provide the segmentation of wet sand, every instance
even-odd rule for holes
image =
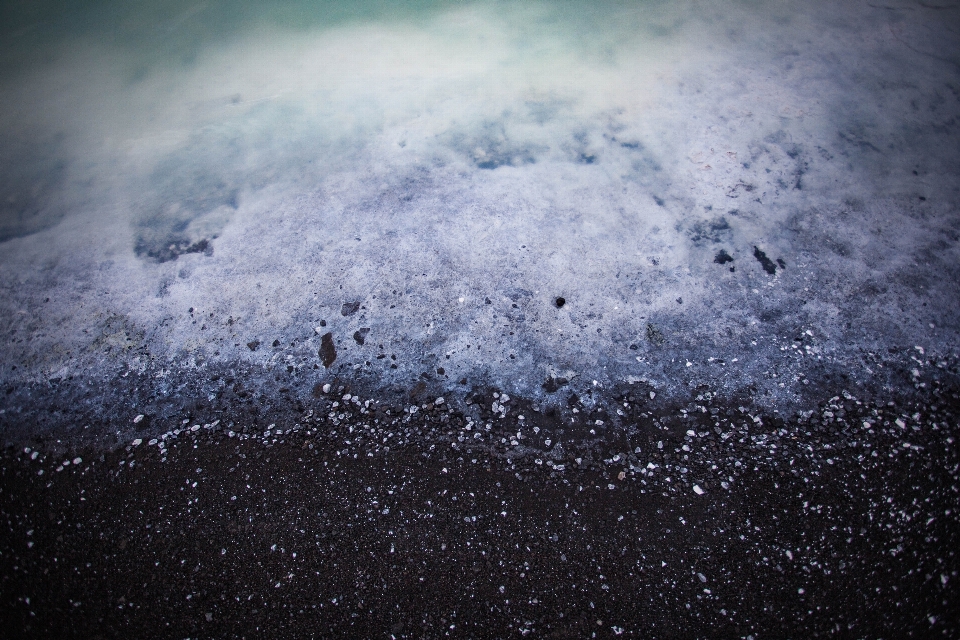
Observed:
[[[959,567],[958,389],[937,385],[897,404],[837,396],[810,415],[785,420],[703,396],[688,407],[662,407],[629,392],[616,399],[617,418],[573,401],[562,411],[533,411],[530,403],[484,390],[461,400],[392,407],[333,388],[296,414],[294,427],[252,430],[190,420],[181,429],[111,447],[57,441],[4,451],[0,499],[3,618],[8,637],[114,637],[131,633],[144,637],[577,637],[956,637],[960,624],[957,584]],[[609,427],[591,439],[589,430],[605,418]]]

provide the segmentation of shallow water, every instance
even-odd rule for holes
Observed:
[[[960,72],[960,3],[896,2],[794,2],[484,3],[78,3],[6,8],[0,81],[0,329],[9,339],[0,352],[1,378],[10,388],[69,379],[99,384],[134,371],[168,395],[182,377],[221,366],[292,375],[304,390],[338,376],[377,386],[425,384],[440,393],[486,384],[549,401],[564,383],[580,393],[638,382],[680,396],[699,383],[758,397],[769,407],[803,408],[811,389],[910,384],[882,370],[891,353],[921,347],[946,358],[957,343]],[[329,331],[337,358],[324,367],[321,341]]]

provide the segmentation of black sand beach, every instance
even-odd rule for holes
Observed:
[[[159,439],[136,439],[118,447],[52,441],[4,453],[0,500],[3,618],[8,637],[272,637],[462,638],[523,637],[956,637],[960,624],[957,590],[960,492],[957,389],[937,387],[899,403],[835,397],[810,416],[784,420],[702,396],[687,407],[661,407],[627,392],[610,404],[614,427],[586,438],[607,412],[540,411],[491,391],[469,395],[468,419],[448,401],[391,408],[336,390],[312,401],[292,428],[243,429],[191,420]]]

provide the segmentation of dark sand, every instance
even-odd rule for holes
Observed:
[[[337,392],[314,400],[290,430],[234,434],[220,422],[166,437],[165,453],[147,441],[114,448],[53,441],[3,451],[0,503],[0,603],[5,637],[356,637],[361,638],[530,637],[956,637],[960,633],[958,487],[958,393],[936,386],[895,404],[838,397],[807,418],[780,419],[706,397],[685,407],[658,407],[630,394],[617,399],[618,425],[591,439],[589,428],[610,415],[577,407],[547,416],[512,398],[502,419],[492,415],[492,390],[469,397],[485,418],[466,431],[462,410],[422,403],[416,415],[343,399]],[[528,437],[511,446],[518,428]]]

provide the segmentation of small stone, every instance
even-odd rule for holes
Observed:
[[[74,465],[78,465],[82,463],[82,458],[80,457],[75,457],[72,462]]]
[[[139,414],[133,419],[133,423],[136,424],[140,423],[144,418],[145,417],[143,414]]]
[[[134,440],[133,439],[132,444],[134,446],[138,446],[142,443],[142,439],[138,438]]]
[[[325,368],[329,368],[336,359],[337,355],[336,349],[334,344],[332,332],[328,332],[321,337],[321,346],[319,350],[319,355]]]
[[[693,491],[698,495],[703,495],[705,492],[699,485],[695,484],[693,486]]]

